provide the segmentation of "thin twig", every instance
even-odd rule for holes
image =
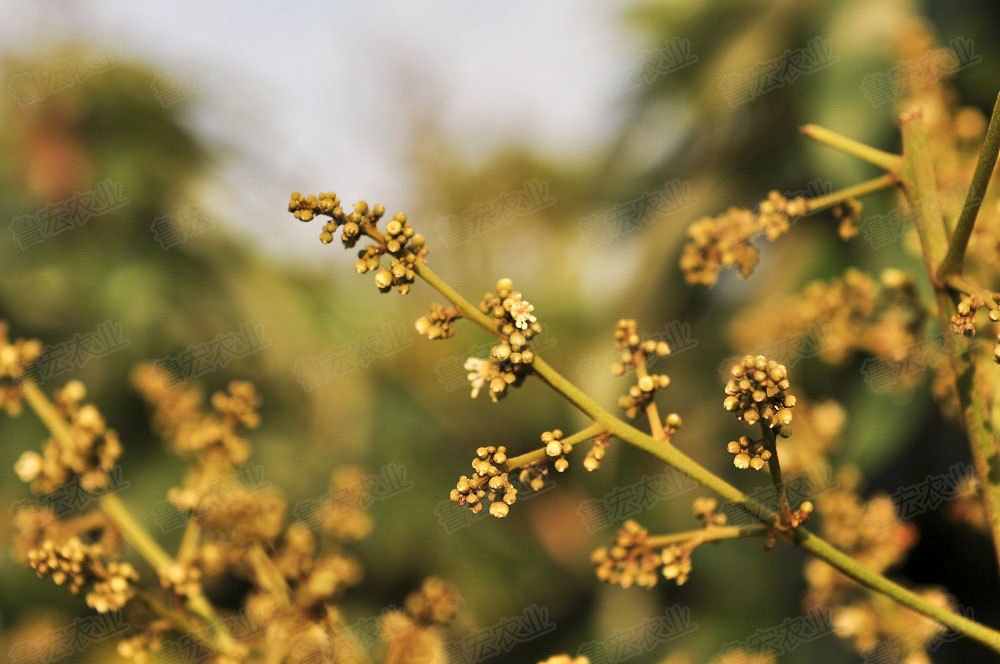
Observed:
[[[877,149],[821,126],[813,124],[808,124],[801,127],[800,131],[805,135],[819,142],[845,153],[856,157],[880,167],[892,173],[898,173],[903,163],[903,157]]]
[[[977,163],[969,190],[948,247],[948,251],[939,269],[939,277],[961,273],[967,246],[972,234],[978,213],[994,170],[1000,150],[1000,94],[998,94]]]

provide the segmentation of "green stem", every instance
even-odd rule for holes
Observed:
[[[150,565],[158,574],[163,572],[174,563],[173,559],[132,515],[115,493],[109,493],[101,496],[99,501],[102,509],[121,532],[123,536],[132,546]]]
[[[655,390],[650,395],[650,402],[646,405],[645,410],[650,427],[651,435],[658,440],[666,440],[666,435],[664,429],[655,400]],[[633,363],[635,374],[640,379],[649,375],[644,352],[641,349],[634,354]]]
[[[135,598],[144,604],[153,612],[169,621],[175,629],[190,635],[202,644],[212,650],[217,651],[218,647],[205,632],[203,626],[195,620],[190,619],[186,613],[172,608],[147,592],[137,590]]]
[[[536,464],[547,458],[544,447],[537,449],[515,457],[508,458],[505,465],[505,469],[509,472],[521,468]],[[580,443],[595,437],[606,431],[601,424],[594,423],[586,428],[562,440],[562,443],[570,446],[571,448]]]
[[[1000,95],[998,95],[981,149],[970,187],[944,259],[938,273],[941,277],[961,273],[966,249],[972,233],[981,204],[994,170],[1000,149]]]
[[[808,213],[815,213],[833,206],[852,198],[857,198],[895,186],[899,184],[899,177],[893,173],[889,173],[831,193],[826,195],[809,199],[806,202]]]
[[[536,355],[532,364],[535,373],[570,402],[615,436],[653,455],[729,501],[738,504],[767,526],[775,528],[780,524],[779,516],[766,506],[748,497],[739,490],[693,460],[667,441],[659,441],[612,415]],[[1000,653],[1000,632],[970,620],[952,611],[936,606],[915,593],[866,568],[805,528],[800,527],[791,532],[794,542],[865,586],[893,598],[898,602],[951,628],[968,635]],[[416,273],[443,295],[468,318],[492,334],[499,335],[495,323],[450,287],[425,264],[417,262]]]
[[[792,522],[791,511],[784,482],[782,476],[778,454],[776,447],[777,442],[774,430],[761,421],[761,427],[765,442],[765,447],[772,453],[768,462],[771,476],[777,495],[777,502],[782,526],[786,528],[790,527]]]
[[[988,646],[995,651],[1000,652],[1000,633],[986,626],[969,619],[948,609],[926,601],[905,588],[868,569],[849,556],[802,527],[795,530],[797,544],[863,585],[889,596],[898,602]]]
[[[803,134],[833,148],[878,166],[892,173],[898,173],[903,161],[901,156],[882,151],[818,125],[812,124],[806,124],[800,129]]]
[[[771,531],[771,527],[761,524],[741,526],[714,526],[676,533],[649,537],[646,541],[647,545],[654,548],[693,541],[697,541],[699,544],[707,542],[755,536],[762,536]]]
[[[950,333],[950,312],[955,307],[946,283],[937,277],[939,268],[947,250],[947,238],[938,198],[933,159],[919,113],[911,113],[902,117],[904,152],[906,159],[902,173],[903,189],[913,211],[927,273],[933,287],[938,319],[945,334]],[[956,335],[953,342],[956,346],[949,355],[964,426],[967,432],[997,561],[1000,567],[1000,455],[990,419],[991,409],[985,398],[989,394],[988,373],[993,367],[980,366],[970,354],[967,340]]]
[[[924,257],[925,267],[935,283],[934,276],[946,253],[948,244],[947,233],[937,193],[937,184],[933,166],[934,158],[928,143],[926,133],[922,125],[922,115],[918,112],[911,112],[901,117],[905,161],[901,174],[905,195],[914,215],[914,222],[920,241]]]

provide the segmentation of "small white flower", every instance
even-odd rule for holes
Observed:
[[[476,398],[482,388],[486,383],[490,376],[492,365],[489,361],[474,357],[470,357],[465,361],[464,366],[465,370],[469,371],[467,378],[471,384],[471,397]]]
[[[41,474],[43,462],[42,457],[36,452],[31,451],[22,453],[14,467],[16,475],[24,482],[32,482]]]
[[[517,328],[522,329],[527,329],[530,323],[536,322],[537,318],[532,314],[534,307],[527,301],[519,298],[512,303],[510,310],[510,314],[514,321]]]

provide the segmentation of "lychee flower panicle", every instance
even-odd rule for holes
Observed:
[[[792,409],[796,402],[795,396],[787,392],[790,386],[786,367],[761,355],[756,356],[746,355],[741,361],[733,365],[730,370],[730,378],[725,387],[726,396],[723,403],[726,409],[736,414],[737,418],[752,425],[762,420],[770,428],[784,428],[792,423]],[[791,429],[783,429],[781,434],[786,435]]]

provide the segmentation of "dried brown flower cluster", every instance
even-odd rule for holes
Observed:
[[[48,576],[58,585],[65,585],[74,596],[86,585],[92,585],[86,596],[86,604],[100,613],[119,610],[134,596],[134,584],[139,580],[138,574],[129,563],[109,560],[105,549],[100,543],[88,544],[74,535],[60,544],[51,539],[45,539],[40,546],[30,549],[27,553],[28,562],[40,578]]]
[[[117,433],[108,427],[100,413],[93,404],[81,404],[87,393],[84,386],[79,380],[72,380],[55,394],[59,414],[66,419],[70,441],[54,435],[44,442],[41,455],[32,451],[22,453],[15,466],[15,470],[22,481],[31,483],[34,491],[45,494],[53,493],[57,488],[73,479],[78,479],[82,488],[92,492],[106,488],[109,484],[108,472],[113,468],[122,451]]]
[[[17,381],[25,372],[30,365],[41,353],[43,348],[40,341],[32,340],[18,339],[12,342],[8,337],[8,324],[4,321],[0,321],[0,408],[10,415],[17,415],[21,409],[22,389]]]
[[[630,387],[628,393],[619,398],[619,406],[625,411],[627,416],[634,419],[654,399],[656,391],[668,387],[671,379],[665,374],[650,374],[648,370],[649,358],[667,356],[671,351],[666,341],[650,339],[642,340],[637,330],[637,322],[632,319],[620,319],[616,325],[614,333],[615,348],[621,349],[621,360],[612,365],[612,373],[617,376],[623,376],[629,368],[636,374],[636,384]],[[675,424],[672,428],[676,430],[680,425],[680,417],[672,413],[668,420],[668,426]]]
[[[766,199],[759,204],[757,213],[745,208],[732,208],[717,217],[704,217],[693,222],[687,230],[687,241],[680,259],[680,266],[688,283],[712,286],[716,283],[720,270],[726,267],[737,266],[742,277],[747,277],[751,274],[759,259],[759,251],[750,241],[761,234],[772,242],[788,231],[792,220],[807,213],[809,209],[807,200],[801,196],[790,200],[776,191],[771,191]]]
[[[436,303],[432,303],[428,314],[417,319],[415,323],[415,328],[420,335],[425,336],[430,340],[451,338],[454,333],[454,322],[462,317],[461,313],[453,307],[447,307]]]
[[[417,261],[423,259],[427,252],[423,236],[414,232],[403,212],[398,213],[386,223],[384,233],[378,230],[377,225],[385,214],[384,205],[377,204],[370,208],[366,201],[358,201],[350,213],[345,212],[337,195],[332,192],[321,193],[317,196],[304,196],[296,191],[291,197],[288,209],[298,219],[305,222],[311,221],[318,216],[330,217],[320,234],[320,240],[325,244],[332,242],[335,233],[340,227],[342,244],[347,248],[353,248],[362,236],[371,237],[376,243],[359,250],[355,268],[361,274],[375,270],[375,282],[379,292],[387,292],[394,287],[402,294],[408,293],[416,275],[414,269]],[[383,257],[388,254],[390,258],[388,267],[381,267]]]
[[[528,345],[529,340],[542,331],[534,313],[534,306],[524,299],[521,293],[513,290],[512,280],[506,278],[498,280],[495,293],[486,292],[479,304],[479,310],[496,321],[496,329],[502,336],[500,342],[492,347],[489,359],[469,358],[465,362],[465,369],[470,372],[467,377],[471,384],[471,395],[474,399],[484,386],[488,387],[491,399],[495,402],[505,396],[508,386],[519,386],[530,372],[530,367],[535,355]]]
[[[797,404],[795,396],[787,392],[790,386],[786,367],[761,355],[756,356],[746,355],[741,362],[733,365],[730,370],[730,379],[725,387],[726,398],[723,403],[725,409],[734,412],[738,418],[751,425],[761,421],[770,428],[781,428],[783,436],[790,435],[790,430],[785,428],[791,424],[793,418],[791,409]],[[746,458],[747,464],[741,466],[740,460],[748,456],[742,440],[738,444],[730,443],[728,451],[737,455],[736,467],[746,467],[750,465],[750,457]],[[750,450],[758,459],[761,454],[754,449]]]

